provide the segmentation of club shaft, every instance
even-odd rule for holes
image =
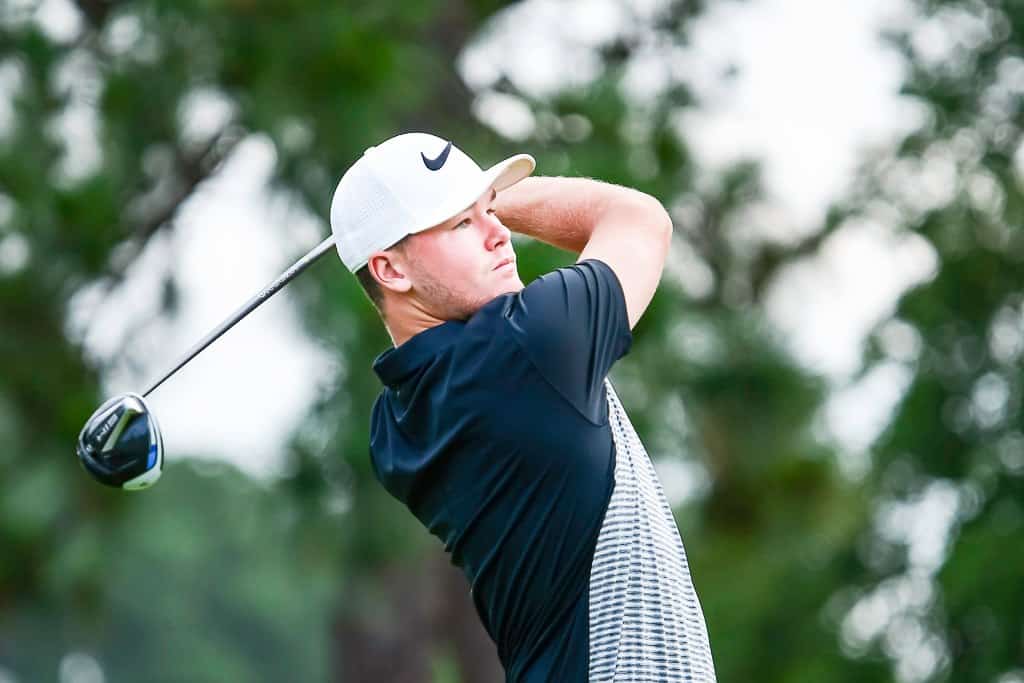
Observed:
[[[201,352],[251,312],[262,304],[319,258],[333,247],[335,238],[331,235],[297,261],[276,279],[256,294],[217,327],[193,346],[188,352],[181,357],[173,367],[153,383],[141,395],[146,397]]]

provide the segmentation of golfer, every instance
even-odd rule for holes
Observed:
[[[373,362],[384,388],[372,411],[370,455],[377,479],[437,538],[468,579],[475,607],[512,682],[715,681],[705,622],[673,516],[651,462],[607,378],[610,367],[630,350],[633,329],[655,292],[670,243],[672,224],[660,202],[641,192],[584,178],[529,177],[536,165],[530,155],[516,155],[484,171],[452,142],[427,134],[409,132],[370,148],[341,177],[331,204],[331,223],[340,257],[374,302],[395,345]],[[544,275],[525,287],[518,274],[511,232],[527,235],[580,255],[576,264]]]

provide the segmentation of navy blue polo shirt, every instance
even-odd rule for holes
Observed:
[[[614,444],[608,421],[604,380],[613,363],[627,353],[632,340],[621,286],[612,269],[599,260],[587,260],[540,277],[520,292],[496,297],[466,321],[449,321],[422,332],[376,358],[374,369],[385,386],[372,411],[370,452],[375,475],[391,495],[403,502],[428,530],[443,542],[453,564],[461,568],[469,581],[473,603],[484,626],[495,643],[509,681],[587,681],[588,669],[588,582],[596,542],[614,484]]]

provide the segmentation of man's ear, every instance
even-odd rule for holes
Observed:
[[[368,259],[367,268],[372,276],[382,288],[399,293],[406,292],[413,286],[409,278],[406,264],[400,255],[395,251],[389,250],[376,252]]]

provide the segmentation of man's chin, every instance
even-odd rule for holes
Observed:
[[[506,294],[515,294],[524,289],[524,284],[517,277],[516,279],[504,284],[496,290],[490,298],[480,301],[467,312],[466,311],[461,319],[466,320],[471,317],[482,308],[495,299]]]

